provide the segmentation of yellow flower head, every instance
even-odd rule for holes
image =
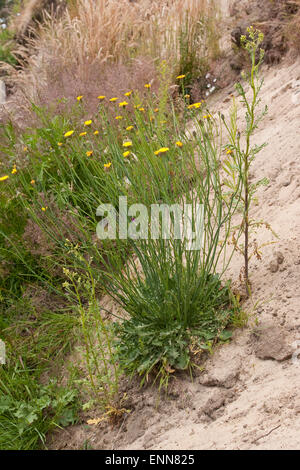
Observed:
[[[76,98],[78,102],[82,100],[83,96],[82,95],[78,95],[80,96],[76,96],[78,97]]]
[[[193,109],[193,108],[197,109],[201,107],[202,103],[200,102],[196,103],[195,103],[188,106],[188,109]]]
[[[129,156],[131,152],[129,151],[125,151],[123,154],[124,157],[128,157]]]
[[[11,172],[11,174],[13,174],[17,173],[17,170],[15,166],[14,167]]]
[[[162,148],[161,148],[153,153],[155,153],[155,155],[158,155],[162,153],[165,153],[170,150],[169,149],[168,147],[164,147]]]
[[[133,129],[134,127],[135,126],[131,125],[125,128],[127,129],[125,130],[129,131]]]
[[[57,144],[58,146],[62,146],[63,145],[62,142],[58,142]]]
[[[129,91],[125,93],[124,96],[129,97],[132,93],[132,91]]]
[[[205,115],[204,114],[203,119],[209,119],[213,117],[210,115]]]
[[[94,135],[98,135],[99,133],[99,131],[97,130],[93,132]]]
[[[105,95],[99,95],[97,98],[100,100],[104,100],[105,99]]]
[[[133,145],[131,141],[125,141],[127,142],[123,142],[123,147],[131,147]]]
[[[86,126],[90,126],[92,124],[92,120],[88,120],[84,122],[85,127]]]
[[[69,130],[71,131],[67,131],[64,135],[65,138],[66,136],[66,138],[71,136],[74,132],[74,130]]]
[[[5,176],[0,177],[0,181],[4,181],[8,179],[10,177],[7,175],[3,175]]]
[[[128,104],[128,102],[124,101],[119,103],[119,107],[126,107]]]
[[[93,153],[93,151],[91,150],[89,151],[87,151],[86,154],[87,157],[91,156]]]
[[[118,98],[116,97],[114,97],[109,100],[110,102],[114,102],[118,100]]]
[[[82,137],[88,134],[87,133],[87,132],[82,132],[78,135],[81,137]]]
[[[186,75],[184,74],[177,76],[176,79],[181,79],[185,78]]]
[[[116,120],[120,120],[123,119],[123,116],[116,116],[115,118]]]
[[[46,207],[42,207],[41,209],[44,213],[48,208],[47,205]]]
[[[104,166],[106,168],[111,168],[109,167],[113,164],[110,162],[109,163],[105,163]]]
[[[181,147],[183,146],[183,143],[181,141],[177,141],[176,144],[176,146]]]
[[[24,145],[23,150],[25,153],[28,149],[28,147],[26,146],[25,147]]]
[[[155,108],[154,111],[156,114],[159,110],[159,108]]]
[[[187,99],[190,98],[190,94],[186,94],[183,96]]]
[[[149,83],[148,83],[144,85],[145,88],[150,89],[151,88],[151,84]]]
[[[232,150],[230,149],[228,149],[226,153],[227,154],[232,154]]]
[[[32,185],[36,184],[35,183],[35,180],[33,178],[30,183]]]
[[[146,110],[142,107],[141,106],[138,110],[142,112],[144,112]]]

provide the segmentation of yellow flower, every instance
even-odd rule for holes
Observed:
[[[144,87],[148,89],[151,88],[151,84],[149,83],[145,84]]]
[[[183,143],[181,141],[177,141],[176,144],[176,146],[181,147],[183,146]]]
[[[71,131],[67,131],[64,135],[64,137],[68,137],[72,135],[74,132],[74,130],[69,130]]]
[[[162,148],[161,148],[153,153],[155,153],[155,155],[159,155],[161,153],[165,153],[170,150],[169,149],[168,147],[164,147]]]
[[[114,102],[118,100],[118,98],[116,97],[114,97],[109,100],[110,102]]]
[[[210,115],[205,115],[204,114],[203,119],[209,119],[213,117]]]
[[[95,130],[93,134],[95,135],[98,135],[99,133],[99,131],[97,130],[96,131]]]
[[[14,167],[11,172],[11,174],[13,174],[17,173],[17,170],[15,166]]]
[[[109,163],[105,163],[104,166],[106,168],[110,168],[110,167],[112,163],[110,161]]]
[[[32,185],[36,184],[35,183],[35,180],[33,178],[30,183]]]
[[[161,124],[164,124],[168,121],[165,120],[160,121]]]
[[[8,179],[10,177],[7,175],[3,175],[5,176],[0,177],[0,181],[4,181]]]
[[[78,135],[81,137],[82,137],[88,134],[87,133],[87,132],[82,132]]]
[[[232,150],[230,149],[228,149],[226,153],[227,154],[232,154]]]
[[[125,151],[123,154],[124,157],[128,157],[130,155],[130,151]]]
[[[123,119],[123,116],[116,116],[115,118],[116,120],[120,120]]]
[[[99,95],[97,98],[100,100],[104,100],[105,99],[105,95]]]
[[[83,125],[88,126],[92,124],[92,120],[88,120],[83,123],[85,124]]]
[[[154,111],[156,114],[159,110],[159,108],[155,108]]]
[[[185,78],[186,75],[184,74],[177,76],[176,79],[181,79]]]
[[[124,96],[129,97],[132,93],[132,91],[129,91],[125,93]]]
[[[196,103],[195,103],[188,106],[188,109],[192,109],[193,108],[197,109],[201,107],[202,103],[200,102]]]
[[[138,109],[139,111],[144,112],[146,110],[142,107]]]
[[[119,107],[126,107],[128,104],[128,102],[124,101],[119,103]]]
[[[86,154],[87,157],[91,156],[93,153],[93,151],[91,150],[89,151],[87,151]]]
[[[63,145],[62,142],[58,142],[57,144],[58,146],[62,146]]]
[[[83,96],[82,95],[78,95],[80,96],[76,96],[78,97],[76,98],[78,102],[82,100]]]
[[[26,146],[25,147],[24,145],[23,150],[25,153],[28,149],[28,147]]]
[[[42,207],[41,210],[45,212],[48,208],[48,206],[44,207]]]
[[[127,142],[123,142],[123,147],[131,147],[133,145],[131,141],[125,141]]]
[[[127,129],[125,130],[129,131],[133,129],[134,127],[135,126],[131,125],[125,128]]]
[[[184,97],[188,99],[189,97],[190,99],[190,94],[185,94]]]

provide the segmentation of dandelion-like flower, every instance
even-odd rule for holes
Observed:
[[[125,147],[131,147],[133,145],[131,141],[126,141],[124,142],[123,143],[123,147],[127,148]]]
[[[130,155],[130,151],[125,151],[123,154],[124,157],[128,157]]]
[[[99,95],[97,98],[100,100],[104,100],[105,99],[105,95]]]
[[[62,146],[64,144],[62,142],[58,142],[57,144],[58,146]]]
[[[98,135],[99,133],[99,131],[97,130],[93,132],[94,135]]]
[[[87,132],[82,132],[78,135],[81,137],[82,137],[88,134],[87,133]]]
[[[78,95],[80,96],[76,96],[78,97],[76,98],[78,102],[82,100],[83,96],[84,95]]]
[[[119,103],[119,107],[126,107],[128,104],[128,102],[124,101]]]
[[[163,147],[154,152],[156,154],[154,155],[159,155],[159,154],[168,152],[169,150],[169,148],[167,147]]]
[[[7,175],[3,175],[5,176],[0,177],[0,181],[4,181],[8,179],[10,177]]]
[[[185,78],[186,75],[184,74],[177,76],[176,79],[181,79]]]
[[[17,173],[17,171],[16,166],[14,166],[11,172],[11,174],[13,174]]]
[[[35,180],[33,178],[30,182],[31,185],[34,185],[35,184]]]
[[[118,98],[117,97],[113,97],[108,101],[113,102],[114,102],[118,100]]]
[[[93,153],[93,151],[91,150],[89,151],[87,151],[86,154],[87,157],[91,156]]]
[[[111,168],[109,167],[113,164],[110,162],[109,163],[105,163],[104,166],[106,168]]]
[[[183,146],[183,143],[181,141],[177,141],[176,144],[176,146],[181,147]]]
[[[142,107],[138,108],[139,111],[143,112],[146,110]]]
[[[114,118],[117,120],[119,120],[124,119],[122,118],[124,117],[119,115]]]
[[[126,127],[126,130],[129,131],[133,129],[135,127],[132,125],[128,125],[130,126]]]
[[[72,134],[73,136],[74,130],[69,130],[71,131],[67,131],[64,135],[65,138],[66,136],[66,138],[71,136]]]
[[[132,94],[132,90],[127,92],[123,95],[127,97],[128,97]]]
[[[92,120],[88,120],[84,122],[85,127],[86,126],[90,126],[92,124]]]
[[[41,209],[44,213],[48,208],[48,206],[44,206],[46,207],[42,207]]]
[[[150,89],[151,88],[151,84],[149,83],[148,83],[144,85],[145,88]]]
[[[194,109],[192,108],[196,109],[200,108],[202,104],[201,102],[196,102],[198,103],[194,103],[188,106],[188,109]]]

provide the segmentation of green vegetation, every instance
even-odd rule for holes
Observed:
[[[53,115],[47,108],[34,105],[35,125],[21,132],[12,121],[3,126],[1,140],[0,203],[0,255],[1,337],[6,342],[8,361],[0,370],[0,448],[32,449],[42,445],[49,430],[76,422],[80,408],[88,409],[96,404],[107,417],[119,412],[122,402],[118,386],[123,373],[142,375],[142,382],[150,377],[166,386],[171,375],[177,369],[192,371],[191,349],[210,351],[216,342],[229,340],[233,325],[242,325],[241,309],[232,293],[225,273],[244,229],[245,222],[236,228],[237,219],[244,219],[250,208],[244,195],[247,190],[250,160],[256,152],[247,140],[246,152],[240,149],[235,107],[227,124],[222,116],[211,115],[204,102],[191,103],[185,87],[185,73],[178,75],[176,83],[183,92],[175,107],[170,91],[174,72],[166,62],[161,62],[158,73],[160,85],[156,91],[150,82],[141,84],[140,90],[121,91],[116,97],[99,95],[97,110],[92,114],[84,92],[70,103],[70,113]],[[196,206],[203,207],[203,233],[201,249],[190,250],[188,237],[166,239],[161,235],[154,239],[143,240],[138,237],[99,240],[96,236],[96,225],[103,220],[96,212],[98,206],[109,202],[119,214],[119,196],[127,197],[128,206],[142,203],[149,211],[152,204],[190,204],[193,209],[189,216],[192,229],[196,227]],[[68,371],[68,384],[54,370],[62,370],[62,360],[76,345],[80,356]],[[139,224],[140,208],[125,223],[135,236],[142,230]],[[194,63],[185,49],[180,72],[193,73]],[[100,301],[105,292],[119,307],[113,312]],[[247,129],[249,140],[256,123],[253,104],[246,119],[253,118]],[[260,43],[253,31],[251,55]],[[253,60],[251,77],[258,72]],[[163,220],[158,219],[158,227],[162,228]],[[259,90],[254,85],[255,99]]]

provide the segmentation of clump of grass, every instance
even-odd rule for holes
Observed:
[[[97,2],[90,0],[80,0],[60,17],[46,15],[43,22],[19,53],[19,60],[23,67],[16,70],[12,67],[6,66],[7,80],[16,88],[16,101],[28,111],[32,102],[38,104],[51,103],[59,97],[74,97],[84,93],[92,104],[91,97],[96,96],[96,88],[101,95],[111,90],[112,96],[121,91],[127,80],[130,88],[136,88],[145,66],[150,80],[155,82],[157,78],[154,65],[166,60],[174,78],[179,74],[186,74],[186,80],[188,84],[197,76],[205,72],[210,58],[217,53],[217,35],[212,33],[217,15],[216,4],[206,0],[173,0],[169,2],[154,2],[147,0],[132,2],[125,0],[101,0]],[[16,113],[20,113],[20,109],[11,105]],[[103,77],[108,76],[111,86]],[[150,66],[153,72],[150,77]]]

